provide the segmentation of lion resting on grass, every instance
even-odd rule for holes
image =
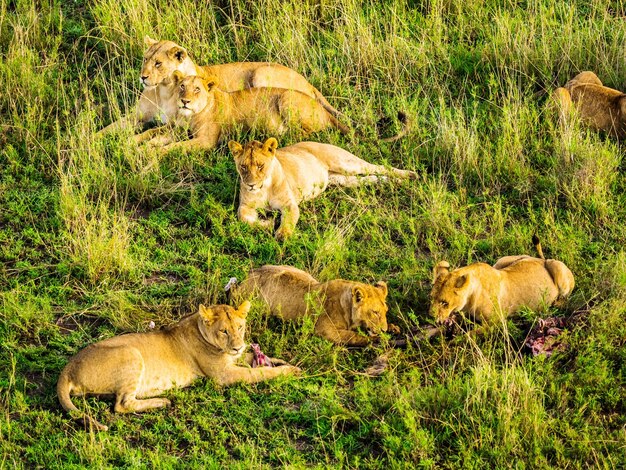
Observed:
[[[314,330],[316,334],[332,342],[352,346],[364,346],[381,333],[389,329],[398,330],[396,326],[387,324],[387,310],[386,299],[388,291],[386,282],[380,281],[373,285],[339,279],[321,283],[306,272],[290,266],[281,266],[265,265],[250,272],[246,280],[236,287],[234,294],[237,298],[248,298],[256,294],[267,303],[272,314],[287,320],[294,320],[309,315],[317,316]],[[366,332],[367,336],[359,332],[360,327]]]
[[[523,307],[536,309],[544,305],[552,305],[556,300],[565,298],[571,293],[575,284],[573,274],[565,264],[556,260],[544,258],[539,241],[535,238],[535,245],[540,257],[536,258],[524,255],[503,257],[492,267],[484,263],[477,263],[451,271],[448,261],[440,261],[434,269],[433,287],[431,291],[431,315],[440,323],[448,323],[452,314],[456,312],[465,312],[475,319],[488,323],[492,323],[505,316],[515,313]]]
[[[171,87],[176,89],[178,110],[176,120],[188,120],[191,139],[166,145],[165,151],[173,148],[190,149],[213,149],[223,134],[241,127],[246,129],[259,128],[273,134],[283,134],[289,128],[298,127],[307,133],[314,132],[333,127],[347,135],[351,130],[339,121],[314,99],[298,91],[276,88],[256,88],[227,93],[220,90],[215,77],[193,76],[183,76],[181,72],[176,71],[172,76]],[[169,136],[155,137],[164,132],[162,128],[149,130],[137,136],[135,140],[141,142],[154,137],[159,145],[168,144],[171,140]]]
[[[62,371],[57,384],[57,392],[59,400],[64,409],[100,430],[109,429],[92,418],[79,411],[70,399],[72,395],[116,395],[115,412],[138,412],[171,405],[167,398],[152,398],[173,387],[186,387],[199,377],[211,377],[220,385],[227,385],[237,382],[253,383],[298,372],[298,368],[278,359],[271,359],[272,363],[282,366],[253,368],[237,366],[236,361],[243,353],[246,347],[244,339],[246,316],[250,308],[250,302],[243,302],[238,309],[223,305],[207,307],[201,305],[197,313],[187,316],[173,326],[156,332],[128,334],[114,337],[88,346],[73,357]],[[248,363],[253,359],[249,354]]]
[[[336,146],[313,142],[303,142],[279,149],[276,138],[269,138],[264,143],[252,141],[243,146],[232,140],[228,145],[233,155],[240,178],[240,199],[238,213],[239,219],[248,223],[264,226],[273,226],[273,220],[259,220],[257,210],[268,208],[281,211],[281,224],[276,234],[277,238],[284,239],[292,234],[299,217],[299,203],[304,200],[315,198],[329,185],[356,186],[364,182],[377,182],[380,175],[388,175],[402,178],[417,177],[415,172],[380,166],[371,164]]]
[[[178,70],[184,75],[194,75],[215,76],[223,91],[230,92],[252,88],[269,87],[282,88],[298,91],[314,99],[330,113],[337,118],[342,114],[329,104],[322,94],[300,74],[293,70],[280,64],[264,62],[241,62],[200,67],[195,64],[184,48],[171,41],[164,40],[158,41],[146,36],[144,42],[147,48],[140,73],[140,81],[144,89],[139,99],[134,116],[126,117],[107,126],[100,132],[105,133],[131,126],[134,130],[139,130],[145,124],[159,118],[163,124],[175,117],[176,109],[167,106],[171,91],[169,86],[171,77],[174,71]]]
[[[626,94],[614,89],[603,86],[601,80],[592,72],[586,71],[579,74],[567,83],[564,87],[560,87],[555,90],[554,96],[559,108],[561,122],[566,122],[573,106],[579,114],[583,123],[596,130],[600,130],[621,138],[626,137]]]

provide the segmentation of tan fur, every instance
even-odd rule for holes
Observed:
[[[330,127],[334,127],[345,133],[349,132],[348,128],[326,111],[317,101],[298,91],[275,88],[257,88],[228,93],[220,90],[215,77],[193,76],[183,77],[180,72],[174,72],[170,86],[177,89],[178,105],[177,119],[189,120],[192,139],[167,145],[165,151],[173,148],[190,149],[210,149],[215,147],[222,135],[241,127],[245,129],[263,129],[274,134],[282,134],[289,128],[297,127],[308,133],[318,131]],[[143,135],[137,136],[136,140],[145,140],[145,135],[151,136],[161,131],[152,129]],[[159,139],[160,144],[164,143],[163,139]]]
[[[130,125],[135,129],[158,118],[165,124],[175,117],[175,111],[166,105],[172,96],[168,81],[176,69],[186,75],[195,75],[214,76],[220,84],[220,88],[227,93],[251,88],[272,87],[298,91],[315,100],[336,118],[342,114],[329,104],[323,95],[300,74],[293,70],[280,64],[265,62],[241,62],[201,67],[195,64],[185,49],[172,41],[157,41],[146,36],[144,40],[146,47],[140,77],[140,84],[145,87],[137,104],[135,116],[124,118],[111,124],[100,132],[107,133]]]
[[[224,305],[207,307],[201,306],[196,314],[189,315],[173,326],[159,331],[121,335],[90,345],[71,358],[61,373],[57,386],[58,398],[64,409],[98,429],[107,430],[106,426],[80,412],[71,401],[71,395],[116,395],[115,411],[121,413],[142,411],[171,405],[167,398],[147,398],[156,396],[173,387],[186,387],[199,377],[210,377],[220,385],[227,385],[237,382],[253,383],[284,375],[296,373],[299,369],[280,360],[272,359],[275,364],[283,364],[279,367],[266,367],[254,368],[237,366],[236,361],[243,353],[246,347],[244,340],[246,316],[250,308],[250,302],[245,302],[237,309]],[[246,360],[251,363],[251,355]]]
[[[598,77],[593,72],[587,71],[579,74],[567,83],[564,87],[560,87],[555,90],[553,97],[559,108],[561,122],[566,123],[573,108],[577,111],[583,123],[593,129],[607,132],[614,136],[622,138],[626,136],[626,94],[614,89],[603,86]]]
[[[317,197],[328,185],[355,186],[364,182],[378,181],[378,175],[389,175],[403,178],[416,176],[415,172],[396,169],[371,164],[336,146],[313,142],[302,142],[277,150],[278,143],[275,138],[268,138],[265,143],[252,141],[243,146],[231,140],[229,146],[234,158],[240,178],[240,199],[238,213],[240,220],[253,224],[270,226],[274,223],[268,220],[260,221],[257,213],[258,209],[270,208],[281,212],[281,224],[276,234],[278,238],[282,239],[292,234],[299,217],[299,202]],[[356,175],[371,175],[362,178]]]
[[[449,263],[441,260],[435,267],[433,273],[433,287],[431,291],[431,315],[440,323],[446,323],[454,312],[464,312],[477,320],[489,323],[519,311],[523,307],[534,309],[553,304],[556,300],[566,298],[574,288],[575,283],[573,275],[564,263],[551,259],[536,258],[523,255],[503,257],[492,267],[484,263],[477,263],[451,271]],[[539,254],[541,246],[537,243]]]
[[[335,343],[356,346],[365,346],[380,333],[388,330],[386,297],[388,292],[386,284],[380,281],[373,286],[358,282],[339,279],[321,283],[307,273],[294,267],[265,265],[250,272],[248,278],[235,289],[236,298],[250,298],[254,293],[267,303],[272,314],[287,320],[294,320],[309,315],[318,315],[315,325],[315,334]],[[370,335],[366,336],[357,331],[360,327]],[[394,329],[398,327],[388,325]]]

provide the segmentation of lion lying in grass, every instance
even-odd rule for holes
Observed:
[[[578,74],[563,87],[555,89],[554,96],[559,108],[561,122],[566,122],[571,112],[572,106],[576,109],[584,124],[595,130],[604,131],[614,136],[622,138],[626,136],[626,94],[614,89],[605,87],[593,72],[588,71]]]
[[[281,211],[281,224],[276,234],[277,238],[284,239],[292,234],[299,217],[299,203],[304,200],[315,198],[329,185],[356,186],[365,182],[377,182],[380,174],[403,178],[416,177],[415,172],[380,166],[371,164],[336,146],[313,142],[303,142],[279,149],[276,138],[268,138],[265,143],[252,141],[243,146],[233,141],[229,141],[229,147],[233,155],[240,178],[240,199],[238,213],[239,219],[248,223],[269,227],[274,225],[272,220],[259,220],[257,210],[268,208]]]
[[[352,346],[365,346],[382,333],[389,329],[397,330],[396,326],[387,324],[387,311],[386,298],[388,292],[386,282],[380,281],[373,285],[339,279],[321,283],[306,272],[290,266],[280,266],[267,265],[251,270],[247,279],[234,289],[235,298],[248,298],[256,294],[267,303],[272,314],[287,320],[294,320],[309,315],[317,316],[314,333],[332,342]],[[366,332],[367,336],[359,332],[360,327]]]
[[[186,387],[199,377],[211,377],[220,385],[227,385],[237,382],[253,383],[298,372],[298,368],[273,357],[270,362],[281,367],[266,367],[254,368],[237,366],[236,362],[246,348],[244,338],[246,319],[250,306],[250,302],[243,302],[238,309],[223,305],[207,307],[201,305],[198,312],[188,316],[169,328],[154,332],[120,335],[88,346],[73,357],[60,374],[57,386],[58,398],[64,409],[100,430],[109,428],[79,411],[70,399],[71,395],[116,395],[115,411],[121,413],[138,412],[171,405],[167,398],[152,398],[173,387]],[[248,364],[252,359],[252,355],[248,355]]]
[[[441,261],[435,266],[433,274],[433,287],[431,291],[431,315],[440,323],[448,323],[452,314],[456,312],[463,312],[482,322],[492,323],[500,319],[502,315],[507,316],[518,311],[523,307],[535,309],[545,305],[552,305],[556,300],[565,298],[571,293],[575,284],[573,274],[564,263],[551,259],[545,260],[538,238],[534,238],[536,248],[540,257],[536,258],[524,255],[503,257],[492,267],[484,263],[477,263],[451,271],[448,261]]]
[[[175,123],[185,119],[189,121],[190,140],[171,143],[172,137],[167,135],[158,137],[164,132],[162,128],[152,129],[137,136],[135,140],[139,142],[154,138],[151,143],[161,145],[166,144],[165,151],[177,148],[185,150],[192,149],[213,149],[224,134],[241,127],[245,129],[263,129],[272,134],[282,134],[290,128],[299,128],[307,133],[314,132],[333,127],[347,135],[351,130],[339,121],[314,99],[298,91],[276,88],[256,88],[228,93],[220,90],[215,77],[193,76],[184,77],[181,72],[175,71],[172,77],[171,87],[177,90],[171,94],[176,94],[178,111]]]
[[[144,55],[139,81],[144,88],[137,103],[135,115],[126,117],[107,126],[100,132],[105,133],[128,127],[138,130],[145,124],[158,119],[164,124],[175,117],[176,110],[167,105],[171,94],[170,82],[173,72],[178,71],[185,75],[194,75],[215,76],[223,91],[230,92],[253,88],[268,87],[281,88],[298,91],[315,100],[336,118],[342,114],[329,104],[322,94],[299,73],[280,64],[264,62],[242,62],[200,67],[195,64],[185,49],[174,42],[165,40],[158,41],[146,36],[144,40],[147,49]]]

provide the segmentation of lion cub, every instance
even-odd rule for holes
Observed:
[[[316,100],[329,112],[338,118],[342,114],[330,105],[323,95],[299,73],[283,65],[266,62],[240,62],[200,67],[193,62],[186,49],[171,41],[165,40],[158,41],[146,36],[143,41],[147,49],[144,54],[142,67],[140,73],[140,83],[144,88],[136,107],[135,115],[126,117],[109,125],[100,132],[106,133],[130,126],[136,129],[158,118],[164,123],[175,117],[176,111],[167,105],[171,96],[170,80],[172,74],[176,69],[186,75],[211,75],[216,76],[222,90],[229,92],[252,88],[273,87],[297,90]]]
[[[244,340],[246,317],[251,303],[246,301],[237,309],[224,305],[207,307],[200,305],[198,312],[186,317],[171,327],[156,332],[127,334],[113,337],[86,347],[72,358],[60,374],[57,386],[58,398],[64,409],[70,412],[77,418],[89,422],[97,429],[106,430],[107,426],[80,412],[69,398],[73,395],[102,394],[116,396],[115,412],[138,412],[171,405],[167,398],[152,398],[173,387],[186,387],[199,377],[212,377],[219,385],[227,385],[237,382],[252,383],[298,372],[299,368],[272,357],[271,362],[282,366],[253,368],[237,366],[236,361],[243,353],[246,347]],[[246,359],[250,364],[252,359],[250,354]]]
[[[186,141],[171,143],[165,138],[157,137],[158,145],[166,144],[165,151],[173,148],[190,149],[212,149],[217,145],[223,134],[241,127],[245,129],[260,128],[274,134],[283,134],[289,127],[298,127],[307,133],[314,132],[333,127],[346,134],[351,131],[314,99],[299,91],[279,88],[255,88],[232,92],[225,92],[219,89],[216,77],[194,76],[184,76],[180,71],[175,71],[172,76],[172,94],[175,98],[178,109],[176,120],[188,120],[191,139]],[[137,136],[135,140],[141,142],[161,133],[164,129],[153,129]]]
[[[373,285],[339,279],[321,283],[306,272],[290,266],[267,265],[251,270],[247,279],[235,288],[234,295],[239,298],[247,298],[257,293],[268,305],[272,314],[287,320],[294,320],[309,315],[318,315],[315,325],[315,333],[331,342],[353,346],[365,346],[380,333],[388,330],[386,297],[388,292],[386,282],[380,281]],[[358,332],[359,327],[368,332],[366,336]],[[389,325],[394,330],[398,329],[393,325]]]
[[[614,136],[622,138],[626,136],[626,94],[614,89],[605,87],[599,79],[593,72],[586,71],[577,75],[564,86],[556,89],[554,93],[555,100],[559,106],[560,118],[562,122],[566,122],[573,104],[585,124],[593,129],[607,132]]]
[[[492,267],[484,263],[475,263],[469,266],[450,271],[448,262],[442,261],[435,266],[433,274],[433,287],[431,291],[431,315],[440,323],[448,323],[452,314],[456,312],[464,312],[469,314],[475,319],[489,323],[499,319],[501,314],[507,316],[518,311],[524,306],[535,310],[543,305],[552,305],[556,300],[565,298],[571,293],[575,284],[573,274],[565,264],[556,260],[544,258],[539,240],[535,238],[535,245],[540,257],[536,258],[524,255],[503,257]]]
[[[269,138],[264,143],[252,141],[243,146],[232,140],[228,145],[233,155],[240,178],[240,200],[238,212],[239,219],[248,223],[269,226],[274,224],[271,220],[258,221],[257,209],[269,208],[281,211],[281,224],[275,235],[282,240],[292,234],[299,217],[299,202],[317,197],[328,185],[355,186],[364,182],[378,181],[378,175],[389,175],[402,178],[417,177],[415,172],[380,166],[371,164],[340,148],[332,145],[312,142],[301,142],[288,147],[277,149],[278,143],[275,138]],[[364,177],[355,175],[371,175]]]

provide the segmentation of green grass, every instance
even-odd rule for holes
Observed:
[[[573,124],[560,129],[548,100],[551,91],[582,70],[594,70],[606,85],[626,91],[624,54],[626,2],[438,0],[416,4],[401,1],[247,2],[120,1],[30,2],[0,2],[0,363],[0,468],[224,468],[290,467],[439,468],[619,468],[626,465],[626,250],[626,185],[622,144]],[[531,236],[537,232],[547,255],[564,261],[573,270],[578,286],[562,311],[526,312],[482,338],[426,341],[391,352],[389,370],[379,379],[361,373],[387,347],[385,342],[362,350],[348,350],[312,336],[312,321],[284,324],[255,303],[248,325],[248,340],[259,342],[265,352],[301,365],[302,376],[220,389],[207,380],[167,393],[174,407],[139,415],[114,415],[110,401],[93,398],[75,401],[111,428],[107,433],[90,433],[61,410],[55,394],[56,378],[70,356],[92,342],[121,333],[170,324],[202,304],[227,302],[223,286],[232,275],[242,279],[249,268],[267,263],[295,265],[324,280],[340,277],[367,282],[388,281],[390,320],[405,329],[429,323],[428,300],[433,265],[445,258],[455,267],[480,260],[491,263],[503,255],[532,253]],[[247,60],[278,61],[301,72],[370,137],[378,119],[405,109],[414,122],[411,134],[400,142],[379,145],[326,131],[310,138],[339,145],[368,160],[419,171],[419,180],[352,189],[331,189],[317,200],[303,204],[295,236],[283,243],[236,220],[237,174],[226,145],[205,153],[163,155],[131,145],[124,134],[97,139],[94,132],[131,109],[140,91],[137,78],[145,34],[182,43],[199,64]],[[585,320],[563,336],[568,348],[550,358],[531,358],[519,349],[536,317],[584,310]],[[303,137],[294,132],[280,139],[283,146]],[[266,135],[232,135],[241,142]]]

